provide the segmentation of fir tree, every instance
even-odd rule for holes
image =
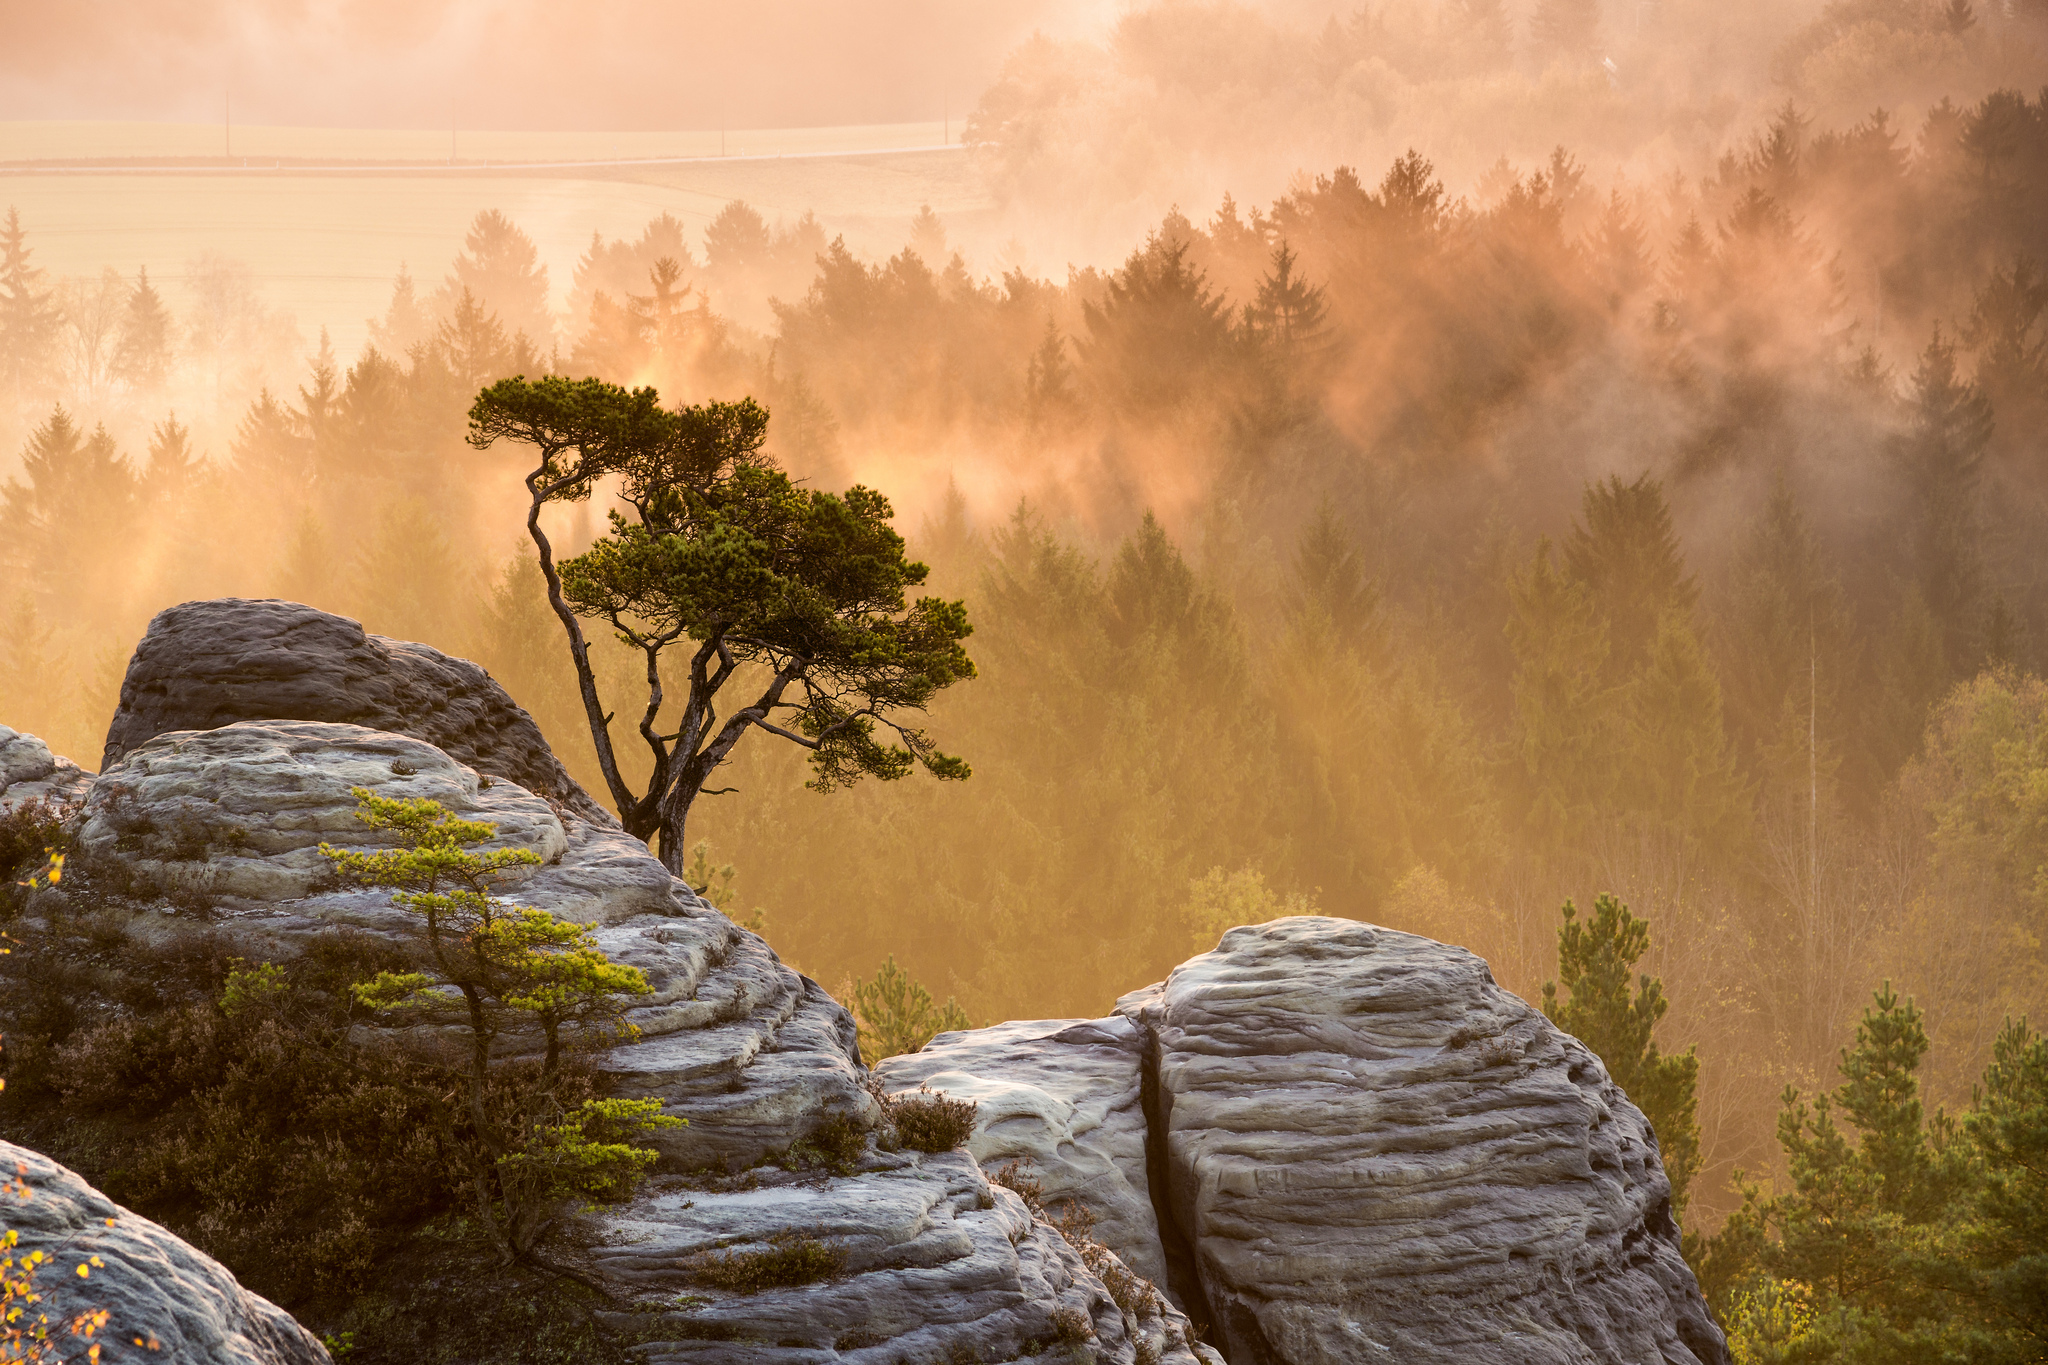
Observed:
[[[446,319],[469,299],[496,318],[510,338],[524,337],[529,345],[542,353],[554,343],[554,319],[550,308],[547,268],[539,262],[537,250],[531,239],[498,209],[479,212],[465,236],[465,246],[438,295],[439,310]]]
[[[1609,1074],[1651,1122],[1672,1189],[1673,1218],[1682,1219],[1691,1180],[1699,1165],[1700,1143],[1696,1093],[1698,1070],[1696,1048],[1674,1057],[1663,1054],[1655,1039],[1655,1029],[1669,1008],[1659,980],[1642,973],[1632,987],[1631,971],[1650,946],[1649,927],[1614,896],[1597,896],[1592,918],[1582,923],[1572,902],[1565,902],[1558,943],[1558,982],[1546,982],[1542,990],[1543,1013],[1599,1055]]]
[[[1726,743],[1720,686],[1713,668],[1691,627],[1679,612],[1662,615],[1646,661],[1628,688],[1628,757],[1625,767],[1627,785],[1636,794],[1631,811],[1642,821],[1677,831],[1724,852],[1738,839],[1749,810],[1748,798]]]
[[[1587,486],[1582,496],[1582,520],[1574,525],[1563,547],[1563,563],[1573,579],[1586,587],[1590,601],[1607,623],[1611,650],[1607,662],[1610,677],[1619,682],[1646,661],[1664,615],[1671,611],[1687,618],[1698,597],[1698,587],[1686,571],[1661,484],[1647,473],[1626,484],[1617,476]]]
[[[910,224],[909,247],[927,264],[936,267],[946,261],[948,255],[947,234],[944,225],[927,203],[914,216]]]
[[[114,372],[117,378],[146,393],[154,393],[162,389],[168,379],[172,355],[172,318],[160,295],[148,278],[147,268],[139,268],[135,286],[128,298],[118,346],[114,360]]]
[[[105,609],[105,604],[119,599],[118,585],[125,583],[136,511],[136,476],[103,426],[86,435],[60,406],[32,433],[22,455],[21,475],[0,487],[0,521],[12,533],[0,543],[0,555],[10,552],[18,582],[32,583],[54,617],[68,619]]]
[[[1027,423],[1034,432],[1056,431],[1070,424],[1078,410],[1078,399],[1072,383],[1072,369],[1067,359],[1066,341],[1052,318],[1048,315],[1041,340],[1027,364],[1024,389],[1024,404]]]
[[[1539,0],[1530,23],[1531,45],[1539,54],[1577,60],[1590,59],[1595,53],[1601,16],[1600,0]]]
[[[1994,429],[1992,407],[1977,387],[1958,374],[1954,345],[1937,326],[1911,377],[1907,428],[1894,443],[1895,456],[1905,482],[1914,519],[1912,553],[1915,586],[1942,633],[1951,676],[1974,670],[1983,571],[1979,546],[1978,494],[1982,463]]]
[[[191,490],[201,468],[200,461],[191,447],[189,429],[180,423],[174,412],[154,426],[148,447],[149,461],[142,479],[150,502],[158,507],[178,505]]]
[[[1612,714],[1613,688],[1603,683],[1609,651],[1607,623],[1594,607],[1586,587],[1557,566],[1548,538],[1540,541],[1533,561],[1507,584],[1512,611],[1506,628],[1515,661],[1513,688],[1517,768],[1526,796],[1525,821],[1532,836],[1548,844],[1567,843],[1576,838],[1610,797],[1619,740]]]
[[[1107,402],[1118,409],[1142,411],[1170,405],[1201,391],[1225,355],[1232,332],[1224,300],[1209,288],[1205,274],[1188,259],[1189,243],[1156,233],[1110,281],[1102,303],[1083,302],[1088,336],[1079,343],[1084,373]]]
[[[434,328],[433,320],[418,298],[415,285],[408,268],[403,264],[394,280],[392,298],[383,319],[370,319],[368,323],[370,343],[389,356],[400,357],[410,355],[414,348],[430,341]]]
[[[445,318],[438,324],[432,345],[435,355],[450,375],[454,389],[471,393],[501,378],[528,367],[521,364],[523,352],[496,315],[465,285]]]
[[[1245,309],[1245,321],[1252,336],[1271,349],[1277,362],[1290,370],[1312,357],[1324,342],[1323,330],[1327,313],[1324,290],[1299,277],[1296,270],[1299,258],[1284,240],[1272,250],[1269,269],[1260,282],[1256,296]]]
[[[0,226],[0,392],[18,400],[27,397],[50,375],[61,317],[52,291],[39,285],[45,272],[29,263],[34,250],[27,245],[18,210],[10,207],[4,226]]]

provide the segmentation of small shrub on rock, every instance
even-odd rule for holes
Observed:
[[[972,1135],[979,1106],[973,1101],[955,1100],[922,1084],[916,1094],[892,1097],[882,1093],[877,1085],[871,1088],[884,1112],[885,1120],[893,1129],[902,1145],[927,1153],[945,1152],[961,1145]]]
[[[697,1279],[713,1287],[745,1295],[773,1288],[798,1286],[829,1278],[844,1268],[845,1252],[814,1236],[793,1231],[772,1235],[768,1249],[704,1255],[693,1268]]]
[[[1058,1342],[1070,1346],[1080,1346],[1094,1337],[1094,1328],[1087,1315],[1080,1308],[1062,1307],[1054,1310],[1051,1316],[1051,1323]]]
[[[37,798],[0,812],[0,913],[10,913],[31,882],[40,880],[36,874],[43,874],[53,858],[60,858],[68,846],[66,824],[73,812],[73,807]]]

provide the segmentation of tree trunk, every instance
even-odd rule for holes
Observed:
[[[659,858],[673,876],[682,877],[686,861],[685,827],[690,806],[696,793],[693,788],[680,784],[672,798],[663,805],[659,835]]]

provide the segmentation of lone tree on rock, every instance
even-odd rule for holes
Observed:
[[[552,376],[503,380],[481,391],[470,413],[469,443],[483,450],[503,438],[533,447],[540,459],[525,480],[531,498],[527,520],[553,610],[565,628],[599,765],[626,830],[643,839],[659,834],[659,854],[672,873],[684,870],[685,825],[692,803],[747,730],[759,729],[810,749],[816,790],[829,791],[868,776],[897,780],[920,765],[939,778],[965,779],[969,765],[938,750],[925,731],[905,722],[943,688],[975,674],[962,642],[971,632],[963,602],[905,596],[929,571],[908,558],[885,497],[860,485],[839,496],[801,488],[763,452],[769,414],[751,399],[664,410],[654,390]],[[654,760],[644,793],[633,790],[621,773],[579,617],[601,620],[645,658],[647,696],[638,729]],[[545,504],[587,499],[600,480],[613,480],[631,516],[612,510],[610,531],[585,553],[557,564],[539,518]],[[672,645],[687,651],[688,692],[672,728],[664,729],[662,656]],[[730,683],[749,700],[722,715],[717,701]]]

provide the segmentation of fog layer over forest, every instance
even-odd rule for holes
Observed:
[[[754,395],[772,411],[771,452],[817,488],[879,487],[943,593],[968,600],[979,679],[940,698],[931,731],[975,768],[964,785],[912,780],[817,797],[794,748],[754,735],[691,824],[783,956],[833,987],[894,957],[975,1020],[1098,1013],[1240,923],[1315,908],[1468,944],[1525,997],[1554,972],[1559,903],[1612,890],[1650,923],[1667,1053],[1699,1047],[1703,1138],[1693,1217],[1705,1226],[1731,1206],[1730,1172],[1771,1170],[1777,1092],[1826,1082],[1872,988],[1887,977],[1926,1010],[1932,1099],[1963,1101],[2006,1015],[2044,1015],[2048,900],[2048,343],[2048,12],[2038,0],[1840,0],[1819,11],[1761,4],[1393,3],[1348,15],[1174,3],[1130,11],[1098,42],[1036,37],[1011,52],[968,127],[1010,241],[959,242],[926,213],[885,261],[733,204],[700,236],[663,217],[630,240],[592,240],[561,314],[519,224],[485,210],[444,276],[402,277],[361,355],[332,355],[314,318],[284,318],[233,260],[210,260],[181,312],[126,262],[98,279],[38,276],[35,222],[10,218],[0,239],[0,437],[21,456],[0,510],[0,720],[94,766],[130,648],[153,612],[191,597],[279,594],[484,662],[598,791],[564,643],[523,540],[519,458],[464,445],[465,412],[484,383],[553,371],[656,386],[669,403]],[[602,658],[608,705],[635,706],[638,659],[617,648]],[[601,506],[559,517],[557,549],[589,543]]]

